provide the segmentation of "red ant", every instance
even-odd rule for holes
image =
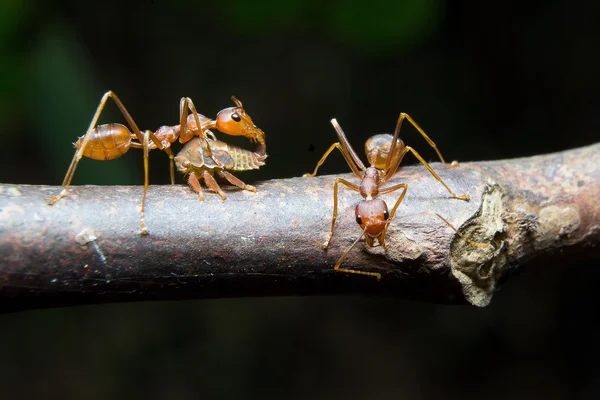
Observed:
[[[187,97],[182,98],[180,102],[180,125],[170,126],[162,126],[155,132],[147,130],[142,133],[121,101],[114,92],[108,91],[102,97],[86,133],[78,139],[74,145],[76,150],[73,158],[62,184],[63,188],[61,192],[48,200],[48,204],[52,205],[65,196],[73,178],[77,165],[83,156],[98,160],[113,160],[123,155],[131,148],[143,149],[144,159],[144,185],[140,217],[141,235],[147,234],[148,230],[144,221],[145,200],[149,184],[148,173],[148,164],[149,150],[157,148],[166,152],[170,159],[170,172],[171,184],[175,182],[174,165],[174,155],[170,147],[178,138],[180,143],[185,143],[197,136],[207,141],[207,132],[214,138],[209,129],[216,129],[228,135],[243,136],[258,142],[265,148],[264,133],[255,125],[250,117],[245,111],[241,102],[235,96],[231,97],[237,107],[225,108],[218,113],[214,121],[198,113],[191,99]],[[125,125],[113,123],[95,126],[109,98],[113,100],[126,120],[131,131]],[[209,145],[206,156],[212,156]],[[188,111],[192,113],[188,118]]]
[[[334,208],[330,232],[322,247],[327,248],[332,237],[338,213],[338,185],[341,183],[350,189],[360,193],[363,199],[355,208],[356,223],[360,226],[362,233],[338,260],[334,267],[335,271],[371,276],[381,279],[380,273],[362,271],[340,268],[343,261],[363,235],[368,246],[374,247],[376,238],[380,245],[385,245],[385,236],[387,229],[406,193],[408,185],[403,183],[379,190],[396,172],[405,154],[410,151],[447,190],[456,199],[469,201],[468,194],[457,195],[450,189],[429,165],[414,149],[405,145],[399,138],[399,133],[403,120],[407,119],[422,135],[436,151],[440,159],[445,166],[449,168],[459,165],[455,162],[447,164],[435,144],[415,121],[407,114],[401,113],[398,119],[394,135],[384,134],[376,135],[368,139],[364,146],[370,166],[366,168],[349,143],[342,129],[335,118],[330,121],[337,133],[339,141],[330,146],[318,163],[313,173],[303,175],[309,177],[314,177],[318,169],[332,151],[336,148],[341,152],[353,173],[362,181],[359,186],[341,178],[336,179],[334,183]],[[426,214],[436,215],[460,236],[469,243],[477,247],[484,248],[488,246],[474,242],[466,237],[444,218],[435,212],[425,212],[400,218],[395,220]],[[390,212],[386,202],[376,196],[394,192],[402,188],[402,192]]]

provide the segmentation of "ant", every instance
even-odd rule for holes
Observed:
[[[405,154],[410,151],[447,190],[456,199],[469,201],[468,194],[456,195],[418,153],[399,139],[399,133],[403,120],[407,119],[422,135],[436,151],[441,161],[446,167],[451,168],[459,164],[455,161],[450,164],[446,163],[435,144],[408,114],[401,113],[398,119],[394,135],[384,134],[374,135],[365,142],[365,149],[370,166],[366,168],[349,143],[341,127],[335,118],[330,121],[336,131],[339,141],[330,146],[318,163],[312,174],[306,173],[304,177],[314,177],[318,169],[332,151],[336,148],[341,152],[353,173],[361,180],[360,186],[338,177],[334,182],[334,206],[330,232],[323,246],[326,250],[333,235],[335,224],[338,214],[338,185],[341,183],[350,189],[360,193],[363,199],[355,208],[356,223],[360,226],[362,233],[340,258],[334,266],[334,270],[348,273],[371,276],[381,280],[381,273],[359,271],[340,267],[347,255],[364,235],[367,246],[374,247],[376,238],[380,246],[385,244],[385,236],[387,229],[407,191],[409,185],[402,183],[384,189],[380,189],[396,172]],[[426,214],[435,215],[443,221],[461,237],[469,243],[477,247],[484,248],[488,246],[470,240],[444,218],[435,212],[426,212],[403,217],[395,220]],[[403,189],[393,208],[389,212],[386,202],[376,196],[394,192]]]
[[[140,216],[141,236],[149,233],[144,221],[145,201],[149,183],[148,172],[149,151],[157,148],[166,152],[170,160],[170,172],[171,184],[175,183],[174,162],[174,155],[170,147],[178,138],[180,143],[185,143],[197,136],[207,141],[207,131],[214,139],[214,134],[208,129],[216,129],[223,133],[234,136],[243,136],[260,143],[264,147],[264,133],[253,122],[249,115],[245,111],[241,102],[232,95],[232,99],[236,107],[225,108],[217,113],[216,120],[212,120],[198,113],[190,97],[185,97],[180,100],[180,125],[170,126],[162,126],[155,132],[147,130],[142,133],[122,102],[114,92],[108,90],[102,97],[86,133],[77,140],[74,145],[76,151],[62,184],[63,189],[58,195],[49,199],[47,204],[52,205],[66,195],[78,164],[83,156],[97,160],[110,160],[115,159],[123,155],[131,148],[143,149],[144,165],[144,185]],[[115,123],[96,125],[108,99],[112,99],[127,122],[131,131],[124,125]],[[209,145],[206,155],[212,156]]]

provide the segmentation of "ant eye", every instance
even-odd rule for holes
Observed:
[[[359,225],[362,224],[362,220],[360,215],[357,215],[356,217],[356,221]]]
[[[387,220],[389,218],[389,214],[388,210],[385,210],[383,214],[384,215],[384,219]]]
[[[231,117],[234,121],[239,122],[241,121],[241,118],[239,114],[237,113],[233,113],[231,116]]]

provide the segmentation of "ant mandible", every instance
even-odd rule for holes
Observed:
[[[348,273],[371,276],[381,279],[381,273],[354,270],[339,267],[347,256],[363,235],[368,246],[374,247],[376,238],[380,245],[385,245],[385,236],[387,229],[406,193],[408,185],[403,183],[379,190],[396,172],[405,154],[410,151],[447,190],[456,199],[469,201],[468,194],[456,195],[418,153],[399,139],[399,132],[404,119],[408,119],[436,151],[439,157],[446,167],[450,168],[456,166],[457,162],[450,164],[446,163],[435,144],[408,114],[401,113],[397,122],[394,135],[384,134],[376,135],[367,140],[365,148],[370,166],[366,168],[349,143],[341,127],[335,118],[330,121],[337,134],[339,141],[333,144],[325,153],[318,163],[313,173],[303,175],[307,177],[314,177],[329,154],[336,148],[341,152],[352,171],[362,181],[358,186],[342,178],[337,178],[334,182],[334,207],[330,233],[323,245],[326,250],[333,235],[335,224],[338,214],[338,185],[341,183],[350,189],[360,193],[363,199],[355,208],[356,223],[360,226],[362,233],[340,258],[334,266],[334,270]],[[435,212],[426,212],[403,217],[395,220],[427,214],[437,216],[467,242],[477,247],[484,248],[488,246],[470,240],[444,218]],[[394,192],[403,189],[390,212],[386,202],[376,196]]]
[[[145,201],[149,183],[148,172],[149,151],[157,148],[166,152],[170,160],[170,172],[171,184],[175,183],[174,162],[174,155],[170,147],[178,138],[180,143],[184,143],[196,136],[206,140],[208,132],[214,139],[214,135],[208,129],[216,129],[226,134],[236,136],[244,136],[265,146],[264,139],[264,134],[253,122],[249,115],[245,111],[241,102],[235,96],[231,97],[237,107],[225,108],[218,113],[214,121],[198,113],[190,97],[185,97],[180,100],[180,125],[170,126],[162,126],[155,132],[147,130],[142,133],[122,102],[114,92],[108,91],[102,97],[86,133],[78,139],[74,146],[76,150],[73,158],[62,184],[63,189],[58,195],[49,199],[47,204],[52,205],[62,198],[67,194],[77,166],[83,156],[97,160],[113,160],[123,155],[131,148],[143,148],[144,166],[144,185],[140,216],[141,235],[146,235],[148,231],[144,219]],[[109,98],[113,100],[128,124],[131,131],[125,125],[113,123],[95,126]],[[207,155],[211,156],[209,145]]]

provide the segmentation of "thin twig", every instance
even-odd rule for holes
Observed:
[[[452,170],[437,164],[431,164],[456,193],[470,193],[471,202],[450,199],[444,188],[421,166],[404,168],[388,184],[408,182],[408,193],[396,216],[432,211],[441,214],[473,240],[491,245],[483,250],[466,243],[439,219],[426,215],[391,223],[384,246],[369,248],[361,241],[344,262],[344,267],[382,273],[382,281],[333,271],[332,266],[361,232],[354,219],[354,206],[360,198],[355,192],[340,192],[340,216],[328,251],[320,246],[329,231],[333,201],[332,184],[336,176],[274,180],[257,183],[257,194],[226,188],[227,201],[209,193],[203,203],[185,186],[150,186],[145,219],[151,234],[140,238],[138,209],[142,187],[73,187],[68,196],[51,207],[45,201],[60,191],[58,187],[0,184],[0,311],[118,301],[313,294],[354,293],[390,294],[439,302],[468,302],[480,306],[487,305],[498,282],[508,271],[542,264],[561,255],[564,265],[575,259],[600,259],[600,144],[574,150],[531,158],[463,164]],[[395,195],[385,196],[390,204]]]

